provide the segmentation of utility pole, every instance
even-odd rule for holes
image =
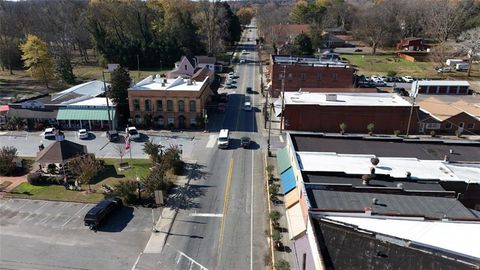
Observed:
[[[280,133],[282,133],[283,124],[284,120],[284,89],[286,73],[286,65],[284,65],[283,68],[282,86],[281,95],[281,102],[282,100],[281,107],[281,114],[280,129]]]
[[[415,86],[415,91],[416,92],[412,93],[413,97],[413,100],[412,105],[410,109],[410,112],[408,122],[406,134],[407,139],[408,138],[410,130],[411,120],[413,113],[414,106],[415,104],[415,100],[418,93],[418,81],[416,81],[414,82]]]
[[[113,125],[110,113],[109,98],[108,90],[106,85],[105,76],[105,72],[106,71],[102,70],[102,74],[104,87],[105,94],[107,107],[107,111],[109,124],[110,125],[109,130],[114,130]]]
[[[272,121],[271,116],[272,112],[273,104],[268,104],[270,105],[266,105],[270,107],[269,114],[270,115],[269,120],[268,138],[267,141],[267,150],[268,156],[271,156],[270,147],[271,130],[271,123]]]
[[[138,81],[140,81],[140,66],[139,68],[140,63],[139,58],[139,54],[137,54],[137,65],[138,77]]]
[[[268,104],[269,98],[269,94],[267,90],[266,96],[266,100],[264,108],[264,129],[268,128],[267,127],[267,121],[271,118],[271,114],[268,113],[267,110],[268,112],[269,102]]]

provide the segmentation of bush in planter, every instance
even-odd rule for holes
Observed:
[[[347,128],[347,124],[343,123],[342,122],[339,126],[341,130],[341,134],[344,134],[345,133]]]
[[[433,129],[430,133],[431,138],[432,137],[435,137],[436,135],[436,133]]]
[[[281,213],[275,210],[271,212],[270,212],[269,216],[271,221],[272,221],[272,223],[274,227],[278,227],[278,222],[282,215]]]
[[[400,130],[394,130],[394,135],[398,137],[399,135],[400,137],[401,131]]]
[[[291,269],[290,266],[289,262],[283,259],[279,260],[279,261],[275,263],[275,269],[278,270],[289,270]]]
[[[458,138],[461,138],[462,134],[462,131],[458,130],[456,130],[455,133]]]
[[[375,127],[374,123],[371,123],[367,125],[368,134],[371,135],[372,135]]]

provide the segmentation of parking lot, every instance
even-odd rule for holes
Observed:
[[[187,157],[192,151],[195,143],[198,143],[202,138],[201,134],[186,132],[151,132],[143,134],[142,139],[131,142],[131,154],[132,158],[149,158],[143,151],[143,143],[148,140],[167,146],[173,144],[180,145],[184,153],[184,157]],[[39,150],[38,147],[41,143],[46,147],[56,140],[43,138],[42,132],[27,132],[5,131],[0,133],[0,146],[13,146],[17,148],[19,156],[27,156],[34,157]],[[123,146],[122,142],[113,143],[107,140],[105,132],[90,132],[89,139],[79,139],[75,131],[64,131],[65,139],[81,144],[86,145],[89,152],[94,153],[97,157],[104,158],[119,158],[117,147]],[[125,158],[130,158],[130,152],[127,151]]]
[[[95,232],[88,229],[83,223],[84,214],[94,205],[76,203],[9,199],[0,201],[0,265],[8,269],[131,269],[136,259],[143,250],[151,233],[152,227],[152,209],[125,207],[111,215],[106,222]],[[154,209],[154,215],[157,219],[161,209]]]

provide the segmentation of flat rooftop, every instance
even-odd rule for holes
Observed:
[[[128,89],[130,91],[143,90],[143,91],[147,90],[160,91],[200,91],[205,83],[207,83],[208,78],[206,78],[201,82],[197,82],[194,80],[183,79],[182,77],[177,77],[176,79],[172,79],[162,78],[158,75],[154,77],[151,75],[146,78]]]
[[[312,172],[318,171],[323,172],[334,172],[343,173],[351,175],[359,175],[370,174],[370,168],[374,167],[371,162],[371,158],[378,158],[380,162],[375,168],[375,174],[381,176],[385,176],[406,181],[422,179],[423,180],[429,180],[433,179],[443,181],[473,182],[480,183],[480,164],[468,164],[469,166],[457,166],[456,163],[451,163],[441,160],[421,160],[416,158],[402,157],[388,157],[360,154],[341,154],[326,152],[296,152],[301,170]],[[411,175],[407,180],[407,173]]]
[[[398,216],[422,216],[427,218],[438,219],[446,218],[455,219],[478,219],[478,217],[455,198],[429,196],[425,196],[406,194],[390,194],[367,192],[351,192],[331,190],[306,188],[306,192],[313,211],[316,209],[325,212],[333,211],[350,212],[364,212],[366,208],[371,208],[373,214]],[[377,199],[377,204],[373,203],[374,198]]]
[[[407,240],[422,245],[448,251],[460,255],[466,255],[480,260],[480,232],[480,222],[458,222],[436,221],[424,221],[410,220],[388,219],[371,218],[363,217],[350,217],[328,216],[325,218],[340,222],[353,225],[362,230],[366,230]]]
[[[429,180],[410,180],[412,181],[399,180],[383,177],[377,177],[369,181],[369,187],[382,188],[398,188],[400,183],[404,190],[437,191],[442,192],[446,190],[440,185],[439,181]],[[313,184],[336,185],[350,185],[353,187],[365,187],[362,183],[361,175],[349,175],[341,173],[308,172],[302,172],[302,177],[305,183]]]
[[[469,81],[461,80],[425,80],[421,81],[418,81],[418,86],[469,86],[471,85],[467,82]],[[414,86],[415,84],[411,85]]]
[[[329,137],[313,134],[309,134],[289,133],[294,147],[297,152],[331,152],[341,154],[360,154],[373,155],[381,157],[406,157],[415,158],[423,160],[443,160],[446,154],[453,150],[453,154],[449,154],[450,161],[480,162],[480,143],[471,143],[459,144],[440,142],[434,142],[415,140],[409,141],[405,140],[385,139],[378,139],[380,140],[371,139],[336,137]]]
[[[340,92],[332,93],[326,93],[302,92],[285,92],[285,105],[309,105],[332,106],[382,106],[397,107],[401,106],[406,107],[410,107],[411,103],[396,94],[390,93],[344,93]]]
[[[273,62],[277,64],[290,65],[298,64],[301,65],[305,65],[329,67],[335,67],[350,68],[351,66],[346,63],[340,61],[324,60],[315,56],[300,56],[280,55],[272,55]]]

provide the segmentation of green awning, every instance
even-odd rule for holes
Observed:
[[[109,120],[107,108],[60,108],[58,112],[57,119],[58,120]],[[110,114],[112,121],[115,117],[115,109],[111,108],[110,110]]]
[[[277,165],[278,173],[281,174],[291,167],[291,165],[290,160],[288,154],[288,150],[286,146],[285,148],[278,150],[277,155]]]

